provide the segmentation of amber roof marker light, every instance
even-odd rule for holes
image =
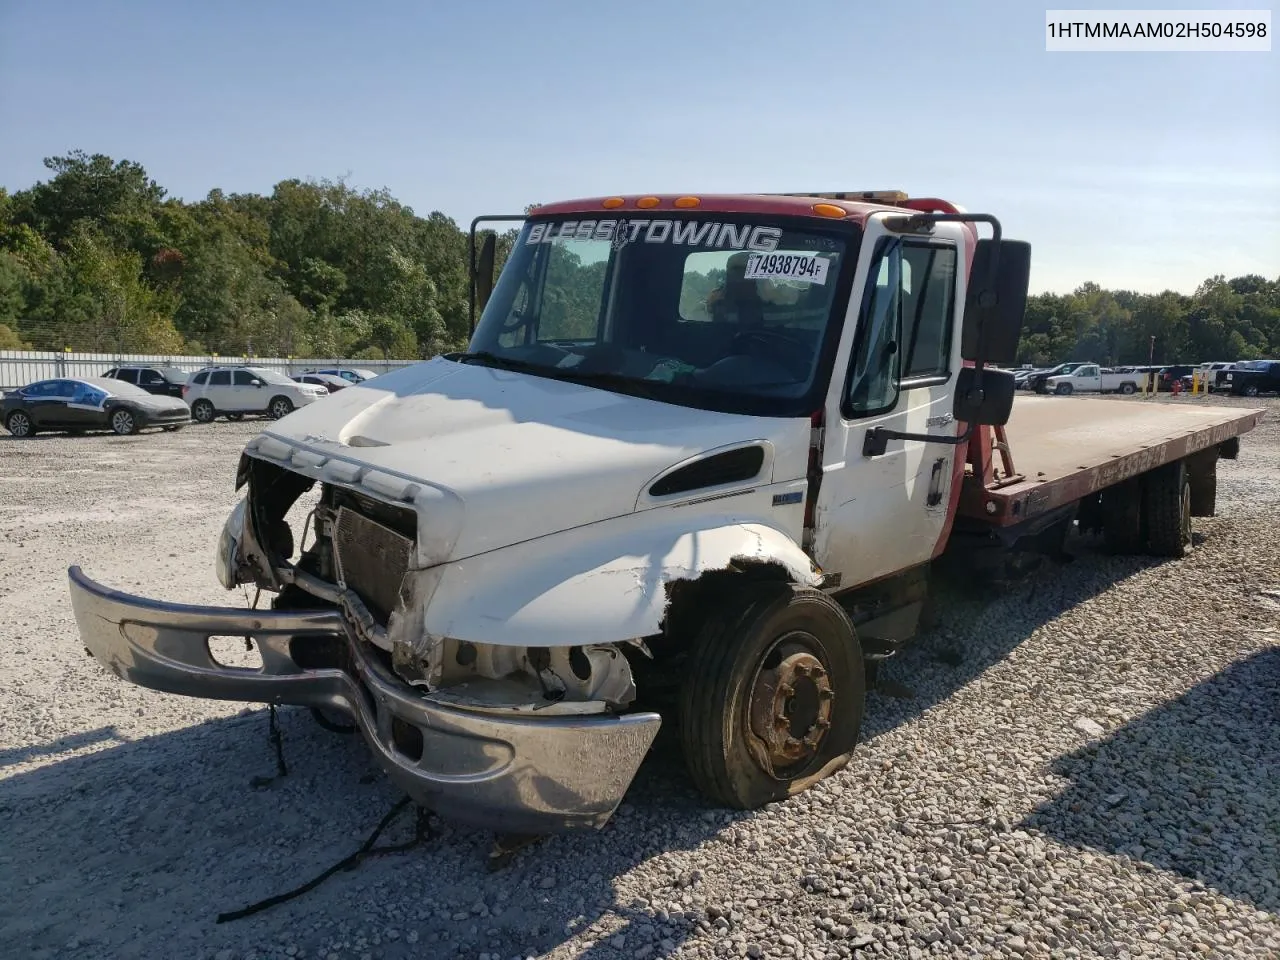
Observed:
[[[602,207],[609,209],[614,209],[623,206],[625,200],[621,197],[610,197],[602,201]]]
[[[685,209],[698,207],[700,204],[700,198],[693,196],[682,196],[673,201],[673,205],[677,208]]]
[[[650,209],[658,206],[660,202],[659,198],[651,196],[647,196],[637,200],[635,204],[637,208],[646,209]]]
[[[823,203],[813,204],[811,209],[817,215],[830,218],[842,218],[847,215],[847,211],[843,208],[834,204]]]

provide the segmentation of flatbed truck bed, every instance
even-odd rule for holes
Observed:
[[[1073,399],[1029,396],[1016,399],[1010,421],[995,438],[1006,443],[1005,469],[989,475],[985,484],[979,484],[971,473],[960,500],[961,515],[1008,527],[1081,499],[1113,485],[1202,451],[1220,446],[1253,429],[1262,418],[1264,410],[1217,406],[1211,407],[1099,398]]]

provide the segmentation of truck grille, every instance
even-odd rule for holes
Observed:
[[[344,506],[337,510],[333,533],[334,556],[340,580],[358,595],[376,618],[385,625],[390,613],[395,607],[401,583],[409,567],[414,547],[413,540]]]

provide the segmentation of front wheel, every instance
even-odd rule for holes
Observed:
[[[289,398],[282,396],[278,396],[273,399],[268,408],[269,415],[274,419],[280,419],[286,416],[293,411],[294,407],[292,402]]]
[[[1256,397],[1260,391],[1256,384],[1249,384],[1243,390],[1243,394],[1248,397]]]
[[[14,411],[6,418],[5,425],[9,433],[15,437],[25,438],[34,435],[36,430],[28,414],[22,411]]]
[[[112,414],[110,422],[112,430],[118,435],[130,435],[138,432],[137,420],[131,411],[122,409],[116,411]]]
[[[1073,391],[1072,385],[1068,384],[1058,384],[1055,389],[1055,394],[1062,396],[1070,395]]]
[[[865,700],[865,670],[852,623],[842,608],[821,591],[784,584],[755,584],[727,598],[698,633],[681,693],[680,732],[688,772],[698,789],[713,802],[740,809],[753,809],[800,792],[844,766],[858,741]]]

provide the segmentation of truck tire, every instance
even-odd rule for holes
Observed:
[[[1063,383],[1057,385],[1054,391],[1055,395],[1065,396],[1070,395],[1073,391],[1072,385]]]
[[[756,582],[725,597],[696,637],[680,696],[680,734],[687,768],[697,789],[713,802],[738,809],[753,809],[801,792],[845,765],[858,741],[865,702],[865,668],[853,625],[841,607],[821,591],[792,585]]]
[[[1194,518],[1216,516],[1216,467],[1219,456],[1219,448],[1212,447],[1186,458],[1185,462],[1191,488],[1190,516]]]
[[[1133,555],[1143,552],[1143,492],[1141,483],[1134,478],[1106,488],[1103,492],[1101,508],[1103,537],[1106,551],[1118,555]]]
[[[1119,392],[1124,395],[1130,395],[1137,392],[1137,387],[1134,383],[1126,382],[1120,385]]]
[[[1249,384],[1243,388],[1242,394],[1248,397],[1256,397],[1260,391],[1256,384]]]
[[[1152,556],[1179,558],[1186,556],[1191,550],[1191,489],[1190,478],[1184,462],[1180,460],[1149,472],[1144,479],[1143,512],[1147,535],[1147,553]]]

